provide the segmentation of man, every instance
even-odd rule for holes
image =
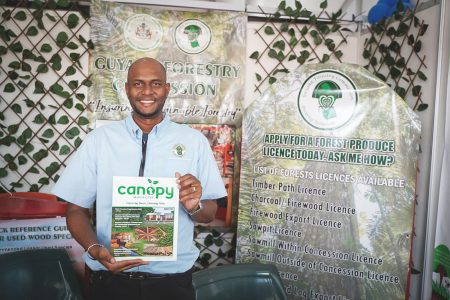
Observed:
[[[192,268],[199,252],[193,243],[193,230],[194,222],[209,222],[214,219],[217,208],[216,199],[226,195],[225,189],[207,139],[199,132],[187,126],[174,123],[162,111],[171,86],[166,82],[165,68],[158,62],[150,58],[143,58],[134,62],[129,68],[127,82],[125,87],[133,112],[127,119],[96,129],[87,136],[53,189],[54,194],[69,202],[67,213],[67,225],[72,235],[86,250],[84,257],[87,265],[92,271],[89,279],[91,299],[195,299],[195,293],[192,286]],[[168,262],[146,262],[139,259],[116,261],[111,255],[108,249],[111,237],[111,214],[112,180],[113,176],[139,176],[150,177],[176,177],[180,189],[179,196],[180,212],[179,212],[177,260]],[[89,209],[96,200],[97,233],[91,228]]]

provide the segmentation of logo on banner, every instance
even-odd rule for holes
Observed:
[[[124,35],[125,39],[129,46],[136,50],[141,51],[149,51],[155,49],[160,43],[163,35],[163,31],[161,26],[154,18],[149,15],[145,14],[137,14],[127,19],[124,28]]]
[[[355,85],[346,75],[332,70],[327,70],[314,73],[306,79],[301,88],[298,97],[298,109],[303,119],[310,125],[315,128],[325,130],[336,129],[346,124],[352,117],[356,109],[358,100],[358,96]]]
[[[195,19],[191,19],[185,21],[178,25],[175,31],[174,36],[175,41],[180,50],[186,53],[191,54],[197,54],[203,52],[209,45],[211,41],[211,31],[209,27],[201,21]]]

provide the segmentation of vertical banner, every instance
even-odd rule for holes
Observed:
[[[276,263],[290,299],[405,299],[408,280],[418,147],[420,128],[418,116],[383,82],[358,66],[342,64],[308,64],[289,74],[271,87],[246,109],[243,126],[242,159],[237,248],[237,262]]]
[[[132,62],[143,57],[152,57],[161,62],[166,69],[171,91],[165,105],[164,110],[176,122],[187,123],[204,133],[210,142],[224,180],[224,184],[229,186],[229,199],[222,199],[216,225],[229,225],[231,221],[230,212],[232,195],[238,192],[232,187],[237,181],[238,164],[237,162],[242,120],[242,106],[244,93],[246,27],[247,19],[245,13],[221,12],[191,12],[152,8],[148,6],[135,6],[94,0],[91,5],[91,35],[94,46],[90,65],[92,86],[89,90],[90,117],[91,121],[112,120],[120,120],[126,117],[131,110],[124,88],[128,69]]]
[[[432,299],[450,300],[450,236],[449,232],[450,224],[450,220],[447,213],[450,211],[450,203],[449,198],[450,192],[450,188],[449,184],[450,180],[450,99],[450,77],[448,77],[447,92],[445,130],[444,152],[442,162],[439,196],[438,203],[436,229],[435,246],[433,254],[433,264]]]

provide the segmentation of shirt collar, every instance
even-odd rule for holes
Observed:
[[[132,113],[131,112],[125,120],[125,122],[127,129],[127,130],[131,135],[131,136],[137,140],[141,140],[143,132],[142,131],[138,125],[137,125],[132,117]],[[157,137],[163,134],[164,132],[168,127],[170,123],[170,118],[165,112],[163,118],[161,122],[154,126],[152,130],[149,135],[153,134]]]

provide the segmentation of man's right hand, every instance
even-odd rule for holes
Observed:
[[[93,258],[97,260],[106,268],[113,273],[121,272],[126,270],[132,268],[142,265],[146,265],[150,262],[139,259],[132,259],[128,260],[116,261],[114,257],[110,253],[108,249],[103,247],[92,247],[89,252],[89,255]]]

